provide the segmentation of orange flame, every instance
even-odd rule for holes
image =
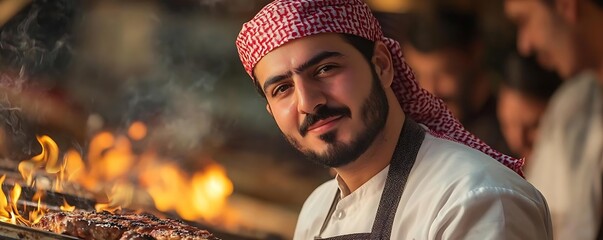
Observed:
[[[146,186],[146,190],[151,196],[157,209],[161,211],[167,211],[174,210],[183,218],[189,220],[195,220],[201,218],[211,219],[217,217],[223,209],[227,198],[232,192],[232,183],[226,176],[224,169],[217,165],[211,165],[206,170],[195,173],[192,178],[190,177],[174,164],[163,164],[147,170],[143,174],[141,180]]]
[[[75,206],[71,206],[64,198],[63,201],[63,205],[61,206],[60,207],[61,210],[67,212],[71,212],[75,210]],[[39,203],[38,204],[39,206]]]
[[[69,182],[80,178],[84,172],[85,170],[85,166],[82,160],[82,158],[78,151],[73,150],[69,150],[64,156],[64,169],[66,177],[66,179],[62,179],[60,180]]]
[[[5,194],[4,195],[4,191],[0,191],[0,221],[5,222],[10,222],[11,216],[10,208],[8,206],[8,200]],[[6,177],[4,174],[1,178],[0,176],[0,185],[2,185]]]
[[[147,191],[157,209],[161,211],[174,211],[186,220],[212,219],[220,216],[225,206],[227,198],[232,194],[233,188],[232,182],[228,178],[223,167],[216,164],[209,165],[205,169],[190,173],[177,165],[160,158],[151,151],[146,151],[141,154],[135,153],[132,148],[133,141],[142,140],[147,134],[147,127],[141,122],[135,122],[128,128],[127,135],[117,135],[107,132],[101,132],[92,138],[86,156],[82,156],[79,152],[72,149],[65,152],[61,161],[59,161],[59,147],[49,136],[41,136],[37,137],[42,147],[42,152],[29,160],[22,161],[18,167],[21,174],[28,185],[32,186],[36,181],[36,171],[44,169],[47,175],[55,176],[52,190],[61,192],[67,182],[75,182],[94,194],[106,193],[108,201],[96,204],[94,208],[98,211],[108,211],[112,212],[131,205],[140,190]],[[8,197],[0,190],[0,220],[28,225],[39,221],[45,213],[46,209],[41,205],[42,192],[37,192],[34,196],[33,200],[38,202],[37,210],[30,211],[28,220],[19,215],[16,207],[21,191],[20,185],[16,185]],[[75,207],[64,200],[61,211],[74,211]],[[132,180],[141,183],[138,187],[132,184]],[[1,177],[0,184],[5,180]]]
[[[44,210],[40,207],[40,203],[38,201],[38,209],[34,211],[30,212],[29,219],[24,217],[19,214],[17,203],[19,198],[21,194],[22,189],[19,184],[15,184],[13,188],[10,192],[8,199],[4,192],[0,188],[0,221],[15,224],[20,224],[29,226],[33,223],[36,223],[40,219],[37,217],[42,215]],[[2,185],[6,177],[4,174],[0,179],[0,185]]]
[[[146,125],[145,125],[141,122],[137,122],[139,121],[132,123],[128,130],[128,136],[132,139],[136,141],[138,141],[142,139],[146,136],[147,132],[147,130]]]
[[[44,209],[42,208],[41,199],[42,198],[38,198],[37,203],[37,209],[29,213],[29,219],[33,225],[39,222],[45,213]]]
[[[42,136],[38,136],[36,137],[40,144],[42,148],[41,153],[28,160],[23,161],[18,165],[18,169],[24,179],[25,179],[28,186],[33,186],[35,173],[38,168],[45,167],[46,172],[53,174],[59,173],[61,170],[61,166],[58,162],[58,158],[59,150],[58,145],[48,136],[44,135]]]

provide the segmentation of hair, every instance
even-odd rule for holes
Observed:
[[[421,52],[427,53],[450,48],[463,49],[468,49],[478,38],[478,27],[476,17],[474,14],[459,11],[448,8],[439,8],[431,12],[416,12],[411,14],[407,31],[408,43]]]
[[[505,75],[503,79],[503,85],[524,95],[544,101],[548,101],[562,82],[561,78],[555,73],[551,71],[543,69],[536,61],[537,60],[533,57],[526,58],[514,53],[507,58]]]
[[[70,61],[72,54],[72,28],[75,22],[77,7],[77,0],[34,0],[29,5],[20,11],[8,21],[0,27],[0,71],[5,70],[15,70],[20,71],[29,76],[48,75],[54,76],[63,72],[67,67]]]
[[[341,34],[341,35],[345,41],[353,46],[357,50],[361,53],[367,62],[370,63],[372,57],[374,53],[375,42],[362,37],[350,34]],[[253,82],[257,92],[264,98],[267,98],[262,88],[257,80],[255,76],[253,76]]]

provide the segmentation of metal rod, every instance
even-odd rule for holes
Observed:
[[[78,238],[73,237],[65,235],[62,235],[47,231],[44,231],[32,228],[8,223],[0,222],[0,239],[21,240],[23,239],[28,240],[78,240]]]
[[[40,191],[44,191],[44,195],[42,199],[43,204],[47,206],[47,208],[57,210],[61,206],[63,206],[63,199],[71,205],[76,207],[76,209],[87,210],[94,210],[95,208],[96,201],[90,199],[78,197],[72,195],[43,190]],[[37,206],[37,202],[31,200],[38,190],[31,187],[23,186],[22,189],[21,195],[18,201],[19,205]],[[6,184],[2,184],[2,189],[5,193],[9,193],[12,189],[14,185]]]

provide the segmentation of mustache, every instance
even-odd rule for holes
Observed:
[[[351,110],[347,107],[341,107],[335,108],[329,107],[325,105],[321,105],[314,114],[307,114],[299,129],[301,136],[305,136],[308,132],[308,128],[317,122],[334,116],[344,116],[351,117]]]

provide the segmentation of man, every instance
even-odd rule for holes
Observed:
[[[404,50],[407,61],[414,71],[420,86],[444,101],[455,117],[459,119],[466,129],[500,152],[511,153],[503,138],[496,113],[496,95],[491,77],[482,65],[484,48],[478,33],[477,18],[472,14],[451,8],[435,7],[435,10],[428,12],[419,12],[412,14],[407,35],[408,41],[404,46]]]
[[[600,54],[602,41],[592,41],[600,38],[601,32],[593,20],[601,19],[601,8],[595,5],[596,0],[572,1],[558,1],[560,7],[571,2],[578,5],[571,5],[573,10],[567,10],[564,15],[555,13],[555,5],[552,0],[506,0],[505,5],[507,15],[518,25],[518,49],[525,55],[534,54],[543,65],[555,70],[567,80],[554,95],[542,120],[538,138],[533,151],[533,156],[526,170],[526,178],[539,189],[547,199],[551,210],[554,234],[557,239],[594,239],[601,236],[601,216],[603,200],[601,164],[603,159],[603,95],[600,82],[595,74],[586,70],[596,70],[601,80],[600,60],[603,54]]]
[[[267,5],[250,21],[244,24],[236,42],[242,63],[261,94],[266,97],[268,111],[290,143],[311,159],[334,169],[337,173],[336,178],[318,187],[306,201],[298,219],[294,239],[551,239],[549,215],[545,200],[537,190],[520,177],[522,162],[496,152],[466,131],[444,106],[443,102],[419,87],[403,58],[399,43],[385,37],[367,5],[359,0],[280,0]]]
[[[557,12],[569,26],[569,27],[575,34],[577,38],[582,40],[585,60],[585,64],[584,68],[595,72],[601,84],[603,84],[603,32],[601,31],[601,25],[603,22],[603,0],[545,0],[550,4],[555,4]]]

